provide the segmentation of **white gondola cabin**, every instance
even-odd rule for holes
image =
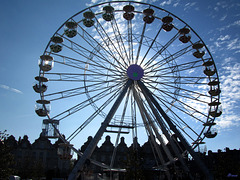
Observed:
[[[106,6],[102,8],[104,9],[103,10],[104,12],[102,16],[104,20],[109,21],[113,20],[114,16],[113,12],[114,10],[115,9],[111,6]]]
[[[35,79],[36,81],[33,86],[34,91],[38,93],[43,92],[45,92],[47,89],[47,85],[44,83],[48,82],[48,79],[42,76],[36,76]]]
[[[207,130],[204,134],[206,138],[212,138],[216,137],[218,133],[216,128],[212,128],[212,129]]]
[[[155,17],[153,16],[154,12],[154,10],[149,8],[147,10],[146,8],[143,12],[144,16],[145,15],[143,19],[145,23],[150,24],[154,21]]]
[[[193,44],[192,48],[196,50],[193,54],[193,56],[197,58],[201,58],[205,55],[205,51],[204,51],[201,49],[205,46],[201,43],[200,42]]]
[[[190,33],[190,29],[185,27],[185,28],[180,29],[179,31],[180,35],[179,40],[183,43],[188,43],[190,41],[191,37]]]
[[[209,114],[213,117],[217,117],[221,116],[222,112],[222,107],[220,104],[219,106],[215,106],[211,107],[210,113]]]
[[[42,135],[48,138],[58,138],[59,136],[58,132],[57,132],[59,125],[59,120],[53,120],[45,119],[43,120],[42,131]]]
[[[210,90],[207,92],[212,96],[218,96],[221,92],[221,90],[219,88],[219,81],[214,80],[214,81],[209,82],[208,85],[210,86]]]
[[[35,106],[35,112],[39,115],[37,116],[43,117],[47,116],[47,115],[50,111],[51,106],[50,105],[50,101],[46,100],[37,100]]]
[[[40,55],[39,63],[39,67],[40,67],[42,71],[46,72],[51,70],[52,69],[54,64],[53,57],[49,55],[42,55],[41,57]]]
[[[87,11],[83,13],[84,19],[83,20],[83,24],[87,27],[92,27],[94,24],[94,20],[92,19],[96,16],[95,15],[94,13],[90,11]]]
[[[123,9],[125,12],[123,15],[124,19],[128,20],[132,20],[134,17],[134,12],[133,14],[134,8],[135,7],[131,5],[127,5],[123,7]]]
[[[213,63],[211,65],[210,61],[211,62],[210,60],[209,63],[203,63],[204,69],[204,74],[208,76],[213,76],[216,72],[216,71],[215,67]]]
[[[204,73],[205,75],[209,76],[213,76],[216,72],[215,65],[214,67],[214,62],[210,60],[203,63],[204,68],[205,66]]]
[[[78,24],[75,22],[70,21],[66,23],[64,27],[64,32],[67,37],[72,38],[76,36],[77,34],[77,28]]]
[[[167,16],[163,18],[162,17],[162,21],[163,23],[162,28],[167,32],[171,31],[173,28],[174,27],[172,23],[173,19],[171,16]]]
[[[51,38],[50,48],[52,52],[57,53],[61,51],[62,49],[63,38],[58,36],[55,36]]]

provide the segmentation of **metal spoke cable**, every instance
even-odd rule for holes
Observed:
[[[91,104],[90,100],[94,102],[98,101],[108,95],[113,93],[119,89],[115,89],[117,90],[110,92],[106,94],[103,93],[106,91],[103,91],[95,95],[89,99],[86,100],[66,110],[60,113],[53,117],[53,119],[56,119],[61,120],[77,112]],[[63,115],[65,116],[61,117],[62,118],[57,118],[60,116],[61,116]],[[97,96],[98,98],[93,101],[94,97],[95,99]],[[123,85],[118,88],[121,89]],[[67,115],[65,115],[63,114],[65,114]]]
[[[191,45],[188,46],[178,51],[173,54],[171,54],[168,56],[158,61],[157,60],[154,64],[153,62],[146,67],[145,68],[146,71],[151,71],[153,67],[157,66],[159,67],[164,66],[164,65],[169,63],[169,62],[173,61],[179,57],[191,51],[192,51]]]
[[[149,65],[152,64],[153,61],[160,55],[162,55],[160,54],[168,48],[166,47],[169,47],[177,38],[179,34],[178,32],[177,34],[172,37],[162,48],[149,59],[144,65],[147,69]]]
[[[75,50],[68,46],[64,45],[66,47],[70,49],[74,52],[75,52],[85,58],[86,58],[86,61],[84,61],[84,64],[88,64],[92,66],[101,68],[106,69],[106,66],[103,64],[99,64],[98,61],[93,61],[92,57],[91,59],[87,54],[80,53],[79,51]],[[94,57],[98,58],[102,58],[96,54],[93,53],[87,49],[84,50],[92,54],[93,56],[94,54]],[[115,66],[117,65],[115,65],[109,61],[107,59],[106,63],[109,64],[111,64],[116,67],[115,68],[116,70],[114,71],[117,71],[117,68],[120,68]],[[73,59],[71,59],[77,61],[75,62],[80,62],[79,60]],[[109,71],[113,71],[113,69],[108,69]],[[103,62],[105,61],[101,61],[99,62]],[[93,63],[90,63],[91,62]]]
[[[176,70],[172,70],[171,73],[176,72],[184,71],[187,70],[199,67],[202,67],[202,64],[198,64],[196,63],[203,62],[202,60],[195,60],[197,61],[186,62],[188,63],[179,64],[174,66],[170,66],[158,69],[160,67],[156,67],[156,68],[151,71],[153,72],[147,71],[149,72],[145,72],[146,75],[150,73],[157,72],[158,72],[159,75],[162,75],[169,74],[169,69],[178,69]],[[167,71],[168,72],[161,73],[163,70]],[[184,68],[182,69],[179,68]],[[198,65],[195,65],[196,64]]]
[[[84,91],[81,92],[81,90],[85,90],[85,88],[83,87],[80,88],[76,88],[63,91],[61,91],[49,94],[45,94],[44,97],[59,96],[58,98],[56,97],[52,99],[49,99],[49,101],[53,101],[57,100],[71,97],[81,95],[87,93]],[[99,87],[95,87],[91,90],[89,91],[88,89],[88,92],[95,92],[101,90],[105,90],[107,91],[111,89],[112,92],[114,88],[115,90],[116,88],[116,84],[115,84],[111,86],[106,87],[102,87],[100,83]]]
[[[188,111],[186,108],[182,109],[182,107],[179,107],[174,104],[173,105],[167,101],[166,101],[158,96],[154,96],[162,103],[165,102],[170,105],[171,105],[185,114],[188,115],[201,122],[204,123],[201,119],[195,116],[189,112]],[[195,109],[188,105],[177,99],[177,103],[178,101],[182,106],[183,104],[183,107],[187,106],[188,108],[194,110],[194,114],[196,112],[206,117],[208,116],[204,114]],[[168,107],[167,105],[164,106]]]
[[[129,54],[129,65],[132,64],[133,64],[133,42],[132,35],[133,37],[132,32],[132,20],[128,20],[127,23],[128,21],[128,29],[127,27],[128,31],[128,40],[127,38],[128,42]]]
[[[138,48],[136,57],[135,62],[136,65],[138,62],[138,60],[140,53],[142,45],[142,42],[143,40],[146,27],[146,22],[145,22],[142,30],[141,37]]]
[[[158,99],[159,101],[160,99],[160,102],[164,104],[164,106],[168,109],[170,108],[168,108],[169,106],[168,105],[171,105],[172,106],[186,114],[198,120],[203,123],[205,123],[202,120],[194,116],[192,116],[194,115],[190,113],[186,108],[187,107],[190,109],[194,110],[193,111],[198,113],[206,117],[208,117],[208,116],[204,114],[192,107],[183,102],[178,99],[176,99],[176,98],[169,95],[170,94],[165,94],[167,95],[171,98],[176,100],[181,106],[182,107],[179,107],[166,100],[165,100],[159,96],[156,95],[152,93],[152,95]],[[165,103],[169,104],[167,105],[163,103],[163,102],[167,102]],[[152,88],[154,86],[152,86],[149,84]],[[158,89],[155,90],[159,91]]]
[[[183,93],[187,93],[194,94],[198,96],[206,97],[210,98],[210,95],[207,95],[196,91],[192,91],[192,90],[181,87],[177,87],[166,83],[167,84],[163,84],[166,86],[173,89],[178,89],[179,91],[179,92]],[[153,83],[154,83],[154,81],[150,81]],[[149,82],[146,83],[149,84]],[[155,82],[156,84],[158,83],[156,82]],[[162,83],[161,85],[163,85]],[[156,88],[155,89],[156,91]]]
[[[125,45],[123,41],[121,32],[120,31],[117,23],[115,18],[115,16],[111,22],[111,25],[114,33],[115,35],[116,40],[117,38],[117,43],[122,55],[125,54],[126,58],[125,57],[124,64],[125,62],[126,67],[128,67],[128,65],[125,61],[127,59],[129,62],[129,58],[126,50]],[[120,42],[119,40],[120,38]]]
[[[86,121],[85,120],[83,124],[81,124],[81,126],[76,129],[76,130],[66,139],[70,141],[76,137],[89,123],[91,123],[92,120],[98,115],[99,115],[100,112],[104,110],[104,108],[106,108],[112,101],[113,100],[118,96],[120,89],[117,89],[119,90],[115,93],[104,102],[98,109],[99,110],[94,111],[94,112]]]
[[[110,47],[113,48],[118,55],[122,60],[123,63],[124,61],[124,59],[121,54],[116,47],[112,41],[108,34],[102,26],[101,24],[95,16],[96,23],[97,21],[97,25],[98,26],[94,25],[96,32],[98,32],[98,33],[102,40],[105,44],[109,51],[112,52],[112,49],[110,49]],[[113,59],[116,59],[116,62],[119,64],[119,68],[120,66],[123,71],[126,68],[116,57]],[[105,34],[106,38],[106,39],[103,37]],[[107,44],[107,41],[109,41],[109,44]],[[99,26],[100,28],[97,27]],[[99,31],[101,30],[102,32]],[[111,43],[111,47],[110,45]]]
[[[157,38],[162,29],[162,25],[161,28],[160,28],[152,41],[150,46],[149,46],[147,51],[141,61],[139,65],[143,65],[142,64],[144,61],[146,57],[151,49]]]
[[[93,66],[94,67],[98,67],[111,72],[116,75],[119,74],[119,71],[113,69],[109,69],[105,66],[96,66],[96,64],[95,63],[91,63],[84,61],[78,59],[72,58],[65,56],[57,54],[52,53],[55,55],[62,58],[63,60],[63,62],[55,60],[55,62],[61,64],[65,66],[73,67],[78,69],[85,70],[86,68],[86,64],[89,65]],[[88,70],[89,72],[96,73],[95,71],[89,70]],[[74,64],[75,64],[77,65],[73,65],[69,64],[70,62]],[[79,66],[78,63],[81,65],[83,66]],[[101,70],[100,68],[98,72]],[[66,63],[67,62],[69,63]]]
[[[101,52],[100,54],[100,49],[102,50],[106,53],[110,55],[114,60],[116,60],[114,55],[113,55],[111,51],[108,50],[104,47],[91,35],[85,30],[83,29],[85,28],[81,28],[83,27],[79,25],[79,24],[78,22],[78,28],[79,26],[82,31],[83,31],[83,35],[82,35],[79,33],[78,33],[85,41],[87,43],[93,48],[95,49],[99,47],[100,48],[97,52],[103,57],[106,57],[106,54],[104,56]],[[97,44],[94,47],[93,44],[91,44],[89,39],[86,39],[86,36],[89,36],[92,41],[95,41],[93,42]],[[107,61],[111,64],[112,64],[111,61]],[[113,66],[114,68],[116,67],[114,66]]]

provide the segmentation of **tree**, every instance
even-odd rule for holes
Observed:
[[[0,179],[8,179],[8,177],[12,174],[14,174],[14,169],[12,167],[14,164],[14,157],[11,152],[12,149],[5,143],[5,141],[8,137],[10,135],[8,135],[6,130],[2,131],[4,132],[0,131]]]

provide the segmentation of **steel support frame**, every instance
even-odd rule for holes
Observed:
[[[146,86],[141,81],[137,81],[138,85],[142,91],[144,95],[146,98],[147,99],[149,98],[161,115],[165,120],[169,126],[171,130],[175,133],[186,149],[191,155],[198,166],[204,174],[207,179],[212,180],[213,180],[213,176],[210,172],[209,170],[203,162],[198,155],[191,147],[183,136],[177,129],[176,127],[168,116],[163,110],[159,104],[156,100],[152,95],[152,94]]]
[[[83,154],[78,161],[68,178],[68,180],[76,180],[80,174],[80,172],[82,169],[86,160],[90,157],[97,145],[97,144],[101,138],[111,120],[118,108],[122,101],[124,97],[127,92],[128,88],[132,85],[133,82],[130,78],[125,85],[122,91],[116,100],[109,112],[105,119],[101,125],[101,126],[90,143],[89,144]]]

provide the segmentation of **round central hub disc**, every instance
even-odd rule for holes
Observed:
[[[137,64],[133,64],[129,66],[127,70],[127,74],[130,79],[135,80],[139,80],[143,77],[144,73],[143,69],[138,65]]]

